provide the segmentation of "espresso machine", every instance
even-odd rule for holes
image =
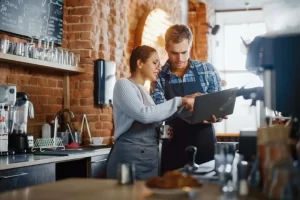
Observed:
[[[9,135],[11,132],[11,128],[13,124],[12,120],[10,118],[9,114],[12,111],[16,101],[16,86],[10,85],[0,85],[0,155],[8,155],[9,151]]]
[[[13,154],[18,153],[24,153],[31,152],[31,150],[33,146],[33,136],[31,136],[27,135],[27,126],[28,118],[34,118],[34,111],[32,103],[29,100],[29,98],[27,94],[23,92],[17,92],[16,97],[16,102],[13,108],[10,113],[9,119],[11,119],[12,123],[10,130],[11,130],[8,139],[8,143],[9,153]]]

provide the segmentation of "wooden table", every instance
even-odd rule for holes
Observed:
[[[113,199],[122,200],[163,200],[167,199],[178,200],[197,199],[206,200],[216,200],[220,198],[220,188],[215,184],[206,184],[200,189],[197,197],[193,198],[183,195],[155,195],[144,186],[144,181],[138,181],[133,185],[118,185],[116,180],[99,179],[65,179],[67,180],[58,181],[54,183],[46,184],[15,190],[0,194],[0,200],[48,200],[59,199],[68,200],[66,199],[75,200],[115,200]],[[261,199],[261,197],[248,197],[247,200],[256,200]]]

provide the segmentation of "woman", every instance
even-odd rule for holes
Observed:
[[[146,80],[155,81],[160,69],[160,64],[158,55],[155,49],[149,46],[143,45],[134,49],[130,57],[130,63],[131,77],[127,79],[119,79],[116,83],[114,88],[113,97],[114,108],[113,108],[115,132],[114,136],[115,142],[108,159],[107,174],[107,178],[117,178],[117,168],[119,163],[133,163],[135,166],[135,178],[139,180],[144,180],[158,175],[158,135],[155,129],[160,122],[166,119],[183,107],[193,110],[194,98],[186,97],[176,97],[158,105],[155,104],[150,95],[144,86]]]

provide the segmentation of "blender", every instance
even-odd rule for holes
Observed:
[[[29,100],[29,98],[27,94],[23,92],[17,92],[15,105],[13,109],[10,113],[10,119],[13,123],[12,127],[11,128],[11,134],[9,134],[9,149],[10,153],[14,154],[15,153],[26,153],[29,149],[33,147],[33,140],[32,136],[27,136],[27,127],[28,117],[33,118],[34,118],[34,112],[32,103]]]

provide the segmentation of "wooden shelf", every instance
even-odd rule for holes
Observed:
[[[74,73],[85,73],[85,71],[83,68],[65,65],[59,64],[52,62],[45,61],[41,60],[24,57],[9,54],[1,53],[0,51],[0,62],[11,63],[28,67],[35,67],[44,68],[67,72]]]

